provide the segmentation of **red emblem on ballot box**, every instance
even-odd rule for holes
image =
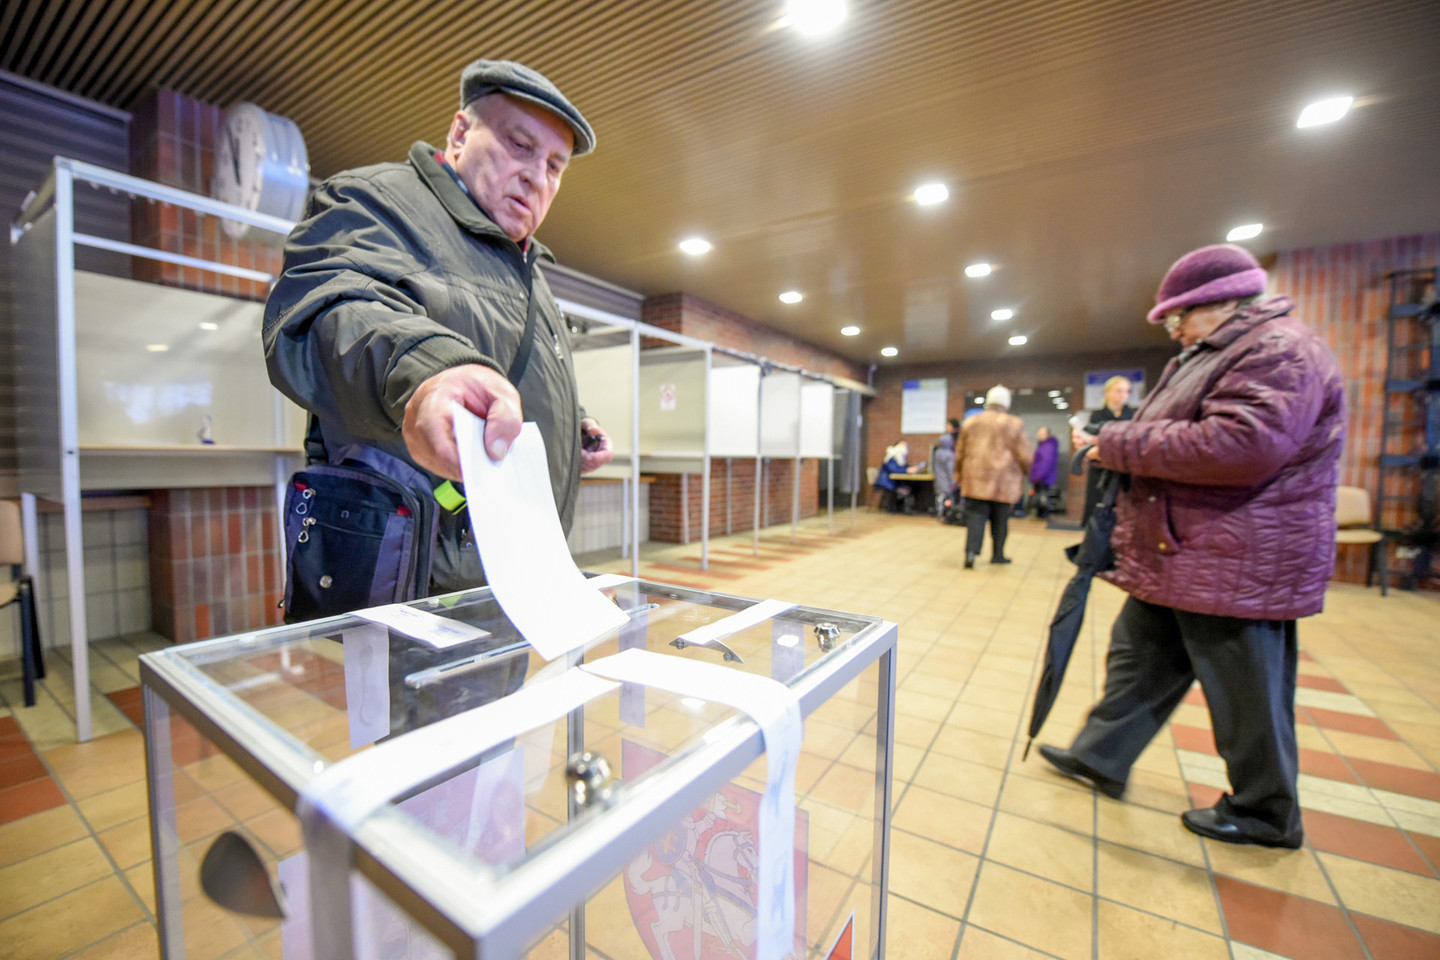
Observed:
[[[759,814],[761,793],[731,783],[668,830],[630,863],[625,873],[626,897],[639,935],[654,960],[739,960],[755,957],[757,936]],[[795,884],[797,925],[793,957],[804,957],[808,853],[808,815],[797,809],[795,833]],[[626,740],[622,744],[622,778],[633,780],[666,758],[664,754]]]

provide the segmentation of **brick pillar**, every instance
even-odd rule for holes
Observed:
[[[281,593],[279,546],[276,533],[276,511],[272,492],[267,486],[200,490],[160,490],[152,492],[149,526],[151,596],[153,629],[176,642],[184,642],[280,624],[283,615],[277,606]]]

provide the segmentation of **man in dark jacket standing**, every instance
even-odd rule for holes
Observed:
[[[1167,273],[1149,317],[1183,345],[1132,421],[1105,423],[1090,456],[1101,466],[1130,475],[1129,489],[1117,499],[1116,568],[1104,576],[1131,595],[1113,627],[1105,692],[1068,751],[1042,745],[1041,754],[1062,772],[1118,799],[1133,763],[1198,677],[1209,707],[1215,738],[1233,789],[1212,808],[1187,811],[1181,820],[1194,833],[1226,842],[1297,848],[1304,838],[1297,794],[1298,754],[1293,716],[1298,654],[1295,619],[1320,612],[1334,561],[1334,502],[1345,421],[1342,380],[1333,353],[1293,312],[1288,297],[1262,298],[1267,276],[1248,251],[1222,244],[1196,250],[1178,260]]]
[[[338,173],[317,188],[285,248],[284,270],[267,303],[263,333],[269,374],[277,388],[315,415],[328,453],[356,443],[378,449],[425,472],[444,507],[456,504],[444,482],[461,479],[451,411],[457,401],[486,421],[484,447],[495,461],[504,457],[525,419],[537,422],[544,440],[557,510],[568,531],[577,495],[579,475],[610,460],[609,437],[580,410],[566,323],[536,261],[552,256],[533,236],[546,216],[571,158],[593,150],[595,134],[578,110],[542,75],[518,63],[478,60],[464,69],[460,83],[460,108],[452,118],[444,151],[417,142],[404,163],[389,163]],[[445,592],[484,582],[462,509],[442,510],[431,579],[431,588]]]

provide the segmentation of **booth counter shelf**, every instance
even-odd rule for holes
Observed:
[[[755,957],[759,809],[768,771],[764,735],[750,716],[714,701],[628,682],[538,726],[524,724],[478,755],[458,741],[445,771],[345,829],[354,865],[310,886],[304,878],[321,851],[307,849],[296,812],[319,776],[352,756],[425,742],[424,729],[487,704],[519,702],[525,691],[623,650],[638,649],[769,677],[791,688],[806,719],[795,779],[795,947],[787,956],[827,958],[846,929],[856,956],[884,956],[897,627],[878,618],[797,606],[723,639],[734,659],[714,647],[674,644],[677,637],[745,609],[757,601],[635,579],[606,590],[629,615],[627,625],[548,665],[517,635],[486,587],[406,605],[487,633],[442,649],[352,615],[173,647],[141,657],[157,910],[163,957],[335,957],[351,955],[344,937],[312,936],[312,890],[325,900],[350,888],[355,958]],[[236,912],[237,901],[215,892],[217,876],[233,885],[249,876],[249,894],[276,888],[283,919]],[[233,856],[237,836],[259,855],[249,874]]]

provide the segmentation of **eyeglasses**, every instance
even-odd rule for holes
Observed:
[[[1191,307],[1165,317],[1163,321],[1163,324],[1167,334],[1174,334],[1187,316],[1197,308]]]

